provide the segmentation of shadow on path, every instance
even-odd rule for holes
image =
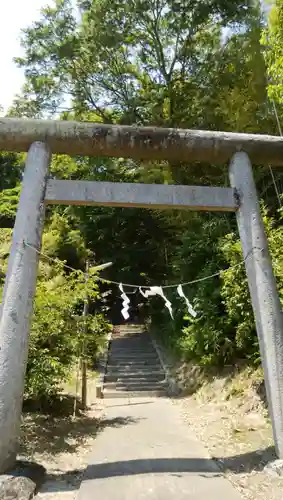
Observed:
[[[83,480],[92,480],[123,476],[130,476],[148,474],[166,474],[173,475],[178,477],[185,473],[189,473],[196,474],[205,478],[218,477],[229,471],[236,473],[248,473],[254,471],[261,471],[268,461],[275,459],[275,452],[273,447],[265,449],[221,459],[185,458],[140,459],[133,460],[103,463],[89,465],[86,470],[76,470],[54,476],[48,474],[48,480],[57,479],[60,483],[60,490],[64,489],[62,481],[67,481],[74,474],[84,475]]]
[[[123,426],[137,423],[141,419],[136,419],[129,416],[101,420],[95,416],[79,411],[77,416],[73,417],[73,399],[69,398],[63,398],[62,403],[55,411],[38,414],[30,411],[23,414],[23,423],[21,429],[21,433],[20,454],[30,458],[36,452],[49,454],[54,456],[61,453],[76,453],[79,446],[84,444],[91,437],[96,437],[99,432],[108,427],[113,427],[118,428]]]
[[[89,465],[86,472],[86,479],[97,479],[125,475],[130,475],[154,473],[202,473],[213,474],[223,472],[231,471],[235,473],[248,473],[254,471],[262,471],[267,462],[275,459],[275,449],[271,447],[264,450],[259,450],[248,453],[220,459],[218,458],[207,459],[203,458],[173,458],[151,459],[142,459]]]

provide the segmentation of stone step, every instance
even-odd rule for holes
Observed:
[[[133,339],[124,339],[122,340],[118,339],[120,340],[115,340],[110,343],[111,346],[114,347],[122,347],[120,346],[127,348],[130,346],[133,347],[137,346],[138,347],[142,346],[153,347],[153,344],[148,340],[149,341],[142,339],[135,340]]]
[[[137,354],[141,352],[150,353],[155,353],[156,355],[156,351],[153,346],[149,344],[147,345],[143,344],[137,345],[131,345],[129,344],[121,347],[121,346],[111,344],[108,351],[117,353],[117,355],[126,353],[127,354],[132,353]]]
[[[128,331],[129,332],[117,332],[116,334],[112,334],[111,339],[117,338],[121,338],[122,339],[127,337],[135,339],[140,338],[144,338],[148,339],[151,338],[148,334],[148,333],[141,331],[132,332]]]
[[[104,380],[103,393],[105,398],[140,397],[166,396],[166,381],[164,372],[162,369],[158,355],[144,327],[136,328],[124,326],[116,329],[113,335],[110,343],[107,370]]]
[[[151,347],[139,346],[141,347],[134,347],[136,348],[128,347],[120,348],[114,347],[110,347],[110,349],[109,353],[113,356],[141,356],[139,355],[143,354],[146,356],[151,356],[154,354],[156,357],[156,351]]]
[[[118,348],[126,349],[133,348],[137,348],[139,349],[140,347],[153,348],[153,344],[148,340],[149,341],[142,339],[132,339],[129,338],[125,339],[120,339],[112,340],[109,345],[113,348],[115,347]]]
[[[164,373],[164,371],[159,363],[155,364],[157,365],[145,365],[137,366],[133,365],[129,366],[121,366],[117,365],[113,366],[114,365],[108,365],[106,372],[108,374],[118,374],[124,375],[122,374],[129,375],[133,374],[138,375],[147,375],[148,373],[157,374]]]
[[[131,324],[127,324],[115,325],[114,329],[112,330],[116,331],[129,329],[133,330],[137,329],[136,330],[140,329],[141,330],[145,330],[145,325],[140,323],[139,324],[135,323]]]
[[[150,379],[143,379],[138,381],[136,380],[130,380],[122,379],[124,380],[119,379],[113,380],[105,380],[104,385],[104,387],[114,389],[112,388],[117,389],[120,387],[126,387],[124,388],[130,387],[134,390],[139,390],[140,387],[149,387],[150,389],[154,387],[162,387],[166,386],[167,382],[164,378],[158,380],[152,379],[148,378]]]
[[[129,342],[137,343],[140,342],[150,343],[152,338],[145,334],[135,334],[133,335],[113,336],[111,337],[110,342],[119,342],[121,343],[130,341]]]
[[[148,378],[150,379],[143,379],[138,381],[136,380],[127,380],[123,379],[123,380],[119,379],[113,380],[106,380],[104,383],[103,387],[107,388],[108,389],[114,389],[118,390],[120,388],[130,388],[134,390],[140,390],[138,389],[147,387],[149,389],[158,388],[162,388],[167,387],[167,382],[165,378],[157,380]]]
[[[119,345],[113,344],[109,346],[109,352],[117,352],[117,354],[122,353],[130,353],[128,352],[138,353],[142,351],[145,352],[156,352],[152,345],[150,344],[141,344],[133,345],[128,343],[128,344],[123,345]]]
[[[145,376],[146,377],[150,375],[157,376],[159,376],[164,375],[164,371],[159,367],[161,366],[158,366],[153,369],[139,369],[135,370],[133,367],[127,370],[128,369],[119,369],[121,370],[115,369],[108,369],[105,375],[106,376],[111,377],[115,376],[116,377],[128,377],[126,376],[133,377],[141,377]]]
[[[151,390],[165,388],[167,383],[164,379],[160,381],[153,381],[149,380],[141,381],[136,381],[130,382],[132,381],[125,381],[113,382],[109,383],[114,385],[111,387],[115,386],[117,390],[122,389],[128,390],[130,388],[133,390],[144,390],[146,389]]]
[[[136,382],[132,383],[128,382],[127,383],[119,382],[118,383],[114,382],[108,382],[104,384],[104,389],[107,390],[118,390],[118,391],[122,390],[127,391],[131,390],[135,391],[154,390],[165,389],[166,387],[166,381],[160,382],[142,381],[144,382]]]
[[[165,376],[163,372],[159,372],[155,374],[150,372],[146,373],[142,374],[138,373],[120,374],[115,373],[111,374],[106,373],[104,380],[105,382],[126,381],[132,381],[137,380],[141,381],[146,380],[156,381],[160,381],[165,379]]]
[[[144,359],[132,360],[134,359],[123,360],[117,363],[114,358],[107,366],[107,372],[113,373],[117,372],[118,373],[124,372],[128,374],[130,372],[136,373],[144,371],[145,373],[150,372],[162,371],[162,367],[158,359],[150,359],[146,360]]]
[[[113,332],[125,331],[129,330],[130,331],[146,331],[145,326],[143,325],[121,325],[121,326],[114,328]]]
[[[141,340],[145,339],[147,340],[151,338],[145,333],[141,332],[130,333],[132,332],[125,332],[123,333],[115,334],[111,336],[111,340],[124,340],[128,339],[133,340]]]
[[[107,367],[106,374],[109,375],[122,375],[135,374],[140,375],[142,371],[143,373],[141,374],[146,375],[158,372],[163,372],[161,367],[160,364],[150,365],[146,365],[140,364],[139,366],[133,365],[111,365]]]
[[[106,371],[106,376],[111,375],[109,376],[125,377],[132,376],[139,377],[141,376],[146,377],[152,374],[154,374],[153,375],[157,373],[160,375],[165,373],[161,370],[160,366],[154,366],[152,370],[142,370],[141,371],[140,366],[136,371],[135,368],[131,366],[127,369],[123,370],[111,369]]]
[[[114,326],[114,332],[115,330],[124,329],[145,329],[145,325],[142,323],[130,323],[126,324],[122,323],[122,324]]]
[[[124,340],[128,338],[128,339],[137,340],[141,340],[145,339],[147,340],[151,338],[146,333],[142,332],[123,332],[125,333],[114,334],[111,336],[111,340],[115,340],[117,339]]]
[[[102,396],[106,399],[118,398],[122,398],[149,397],[166,397],[167,393],[166,390],[162,389],[163,390],[145,391],[109,391],[105,390]]]
[[[127,336],[132,337],[143,337],[143,336],[148,338],[150,336],[145,331],[139,330],[134,331],[134,330],[126,330],[123,332],[117,332],[112,334],[112,338],[123,337]]]
[[[112,338],[110,342],[111,342],[112,346],[114,343],[115,345],[124,344],[139,345],[137,344],[153,345],[151,339],[148,337],[140,337],[134,336],[136,337],[132,337],[114,338],[115,339]]]
[[[113,333],[111,338],[113,339],[120,338],[130,337],[133,338],[139,338],[144,337],[149,338],[148,334],[147,333],[140,330],[138,331],[128,331]]]
[[[156,365],[160,366],[160,362],[158,358],[140,359],[134,359],[130,358],[126,359],[125,358],[121,359],[118,359],[113,357],[108,359],[108,366],[112,366],[116,367],[120,365],[123,367],[128,366],[137,366],[135,367],[144,366],[152,366]]]
[[[121,355],[116,355],[110,352],[108,359],[108,360],[110,364],[113,359],[115,363],[119,362],[136,361],[150,361],[154,360],[159,361],[159,359],[156,353],[146,354],[148,353],[142,353],[134,355],[130,353]]]
[[[135,366],[139,367],[140,366],[151,367],[154,365],[158,365],[160,368],[161,364],[159,358],[146,358],[142,357],[136,358],[121,358],[117,359],[116,357],[109,357],[107,362],[108,366],[119,367],[120,364],[122,368],[126,366],[128,367],[126,368],[133,366],[131,367]]]
[[[151,352],[141,351],[134,352],[125,350],[124,352],[118,353],[111,351],[108,353],[110,358],[111,357],[119,359],[129,359],[138,360],[139,358],[144,359],[149,359],[154,358],[159,359],[159,358],[156,352],[152,351]]]
[[[122,365],[121,364],[117,365],[108,365],[107,368],[106,373],[112,374],[115,373],[119,374],[119,373],[123,374],[124,372],[125,374],[132,373],[142,373],[140,372],[149,373],[156,372],[162,370],[162,368],[159,363],[152,364],[150,365],[142,363],[126,364],[126,363]]]
[[[128,380],[153,380],[154,382],[166,380],[165,374],[161,373],[157,375],[151,375],[150,373],[141,375],[139,374],[136,376],[131,375],[130,377],[126,374],[116,374],[112,373],[114,374],[106,374],[104,380],[106,382],[112,382],[123,381],[123,382]]]
[[[138,328],[140,329],[131,329],[125,330],[127,329],[122,330],[118,330],[113,332],[112,335],[113,336],[126,335],[124,334],[133,335],[144,335],[149,336],[148,332],[143,328]]]

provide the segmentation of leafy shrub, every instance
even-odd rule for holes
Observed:
[[[56,260],[57,254],[63,248],[66,256],[70,258],[70,262],[82,262],[87,253],[84,247],[82,238],[78,231],[72,230],[62,216],[56,214],[48,226],[43,238],[43,253],[54,260],[40,259],[37,286],[29,342],[29,350],[25,383],[25,396],[30,399],[46,400],[57,393],[68,378],[76,360],[81,354],[83,343],[86,355],[89,360],[97,355],[102,346],[110,326],[102,314],[88,315],[86,329],[82,315],[84,299],[87,293],[91,301],[95,302],[99,297],[99,289],[95,274],[91,267],[89,280],[86,285],[84,271],[71,271]],[[3,287],[11,236],[11,229],[0,229],[1,241],[0,252],[1,272],[1,286]],[[68,239],[63,239],[61,234],[69,228]],[[67,247],[72,250],[67,254]]]
[[[219,219],[214,224],[210,221],[208,225],[201,222],[192,235],[192,228],[184,234],[183,242],[176,265],[176,269],[182,269],[181,260],[191,272],[183,275],[183,281],[198,280],[224,269],[218,276],[183,288],[199,314],[195,319],[188,317],[185,310],[180,301],[173,298],[173,304],[175,305],[174,320],[170,322],[162,304],[158,305],[157,310],[151,313],[154,328],[164,343],[169,347],[177,352],[179,356],[203,364],[221,365],[234,362],[240,359],[246,359],[255,365],[260,362],[259,348],[245,269],[242,259],[241,245],[237,232],[232,231],[225,238],[221,234],[225,234],[225,223]],[[275,220],[268,216],[266,209],[262,207],[263,218],[268,239],[274,270],[277,280],[280,297],[283,301],[283,229],[280,218],[275,224]]]

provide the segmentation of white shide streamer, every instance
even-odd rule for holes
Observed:
[[[130,300],[127,296],[123,289],[123,286],[120,282],[119,287],[119,288],[121,292],[121,297],[123,300],[123,304],[122,302],[123,307],[121,311],[121,313],[125,320],[129,319],[129,308]]]
[[[172,307],[171,303],[164,294],[162,287],[158,286],[151,286],[148,291],[147,289],[144,293],[141,288],[139,289],[141,294],[146,298],[150,297],[148,296],[153,296],[158,295],[162,297],[165,302],[165,305],[168,309],[171,317],[173,320],[173,314]]]
[[[193,308],[187,297],[185,295],[182,288],[182,285],[178,285],[177,290],[178,293],[180,297],[184,299],[186,303],[188,310],[189,314],[194,317],[198,316],[197,315],[196,311]]]

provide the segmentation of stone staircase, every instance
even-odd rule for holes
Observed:
[[[103,386],[103,398],[117,398],[149,396],[166,396],[166,384],[165,375],[163,370],[157,353],[148,334],[142,326],[132,325],[119,326],[114,329],[110,343],[107,366]]]

